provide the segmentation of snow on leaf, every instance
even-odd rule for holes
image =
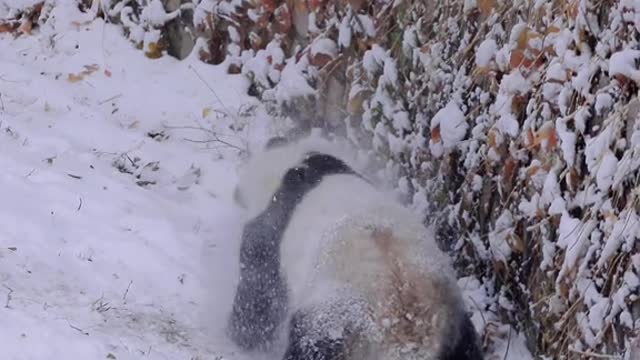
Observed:
[[[444,148],[444,150],[450,150],[456,147],[465,137],[468,129],[468,125],[465,119],[464,113],[460,109],[454,102],[449,102],[446,106],[436,113],[436,114],[431,120],[431,129],[439,128],[439,135]],[[438,141],[433,139],[432,139],[432,141]]]
[[[610,76],[614,76],[619,75],[632,80],[640,84],[640,71],[635,64],[638,59],[640,59],[640,50],[629,49],[625,49],[611,55],[609,62],[609,72]]]
[[[607,238],[603,249],[597,264],[600,267],[610,260],[610,259],[620,248],[624,244],[626,244],[625,249],[627,251],[631,251],[640,234],[640,219],[635,211],[631,209],[625,209],[620,215],[614,225],[613,229]]]

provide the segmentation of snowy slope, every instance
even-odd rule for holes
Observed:
[[[71,4],[56,6],[47,25],[33,36],[16,38],[0,33],[0,344],[0,359],[214,359],[226,349],[215,332],[228,303],[236,273],[235,244],[230,240],[238,232],[238,215],[230,200],[238,151],[221,142],[199,142],[212,139],[206,131],[184,129],[179,127],[214,127],[226,143],[242,147],[251,131],[235,135],[228,125],[243,123],[240,111],[252,102],[245,96],[247,84],[239,77],[227,76],[221,69],[189,60],[178,62],[167,57],[151,61],[127,42],[117,27],[88,19]],[[203,284],[217,290],[213,293],[202,292]],[[214,89],[209,90],[199,75]],[[201,313],[210,306],[211,313]]]

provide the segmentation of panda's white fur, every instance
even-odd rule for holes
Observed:
[[[328,175],[304,196],[293,212],[280,243],[280,269],[285,278],[288,290],[288,312],[292,314],[301,309],[313,309],[316,336],[341,338],[347,327],[358,332],[356,344],[350,344],[350,359],[439,359],[442,353],[459,341],[459,325],[464,314],[464,307],[448,257],[436,246],[434,234],[424,226],[418,216],[398,203],[391,195],[379,190],[361,177],[350,174]],[[241,174],[237,188],[252,218],[266,209],[285,172],[301,163],[310,151],[325,153],[346,159],[330,142],[316,139],[308,139],[267,150],[254,156]]]

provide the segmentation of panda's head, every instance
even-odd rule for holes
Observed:
[[[334,163],[334,159],[345,159],[345,155],[338,145],[319,137],[315,136],[295,141],[289,141],[284,138],[276,137],[269,140],[262,150],[252,155],[248,161],[239,171],[239,180],[234,193],[234,199],[237,204],[246,209],[251,217],[257,215],[267,207],[277,189],[282,185],[294,186],[296,182],[312,183],[318,174],[308,172],[308,168],[304,161],[313,161],[311,168],[322,171],[324,167],[339,167],[343,160]],[[331,171],[335,173],[343,171]]]

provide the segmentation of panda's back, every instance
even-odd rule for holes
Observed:
[[[286,274],[293,307],[301,306],[314,301],[314,296],[325,299],[327,291],[342,290],[351,286],[364,291],[361,295],[369,299],[383,296],[390,285],[390,269],[398,260],[414,273],[423,275],[448,273],[440,270],[449,265],[433,241],[428,241],[430,235],[415,214],[401,206],[388,194],[380,191],[357,175],[329,175],[316,187],[308,193],[298,205],[285,232],[281,246],[282,273]]]

